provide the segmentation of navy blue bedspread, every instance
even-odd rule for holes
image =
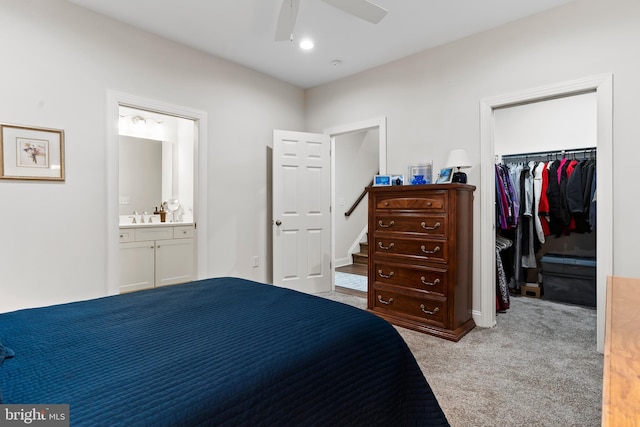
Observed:
[[[0,389],[5,403],[40,404],[69,404],[71,426],[197,426],[201,425],[302,426],[442,426],[448,423],[414,358],[396,330],[385,321],[365,311],[317,297],[237,278],[216,278],[179,285],[86,301],[0,314],[0,343],[16,353],[0,363]]]

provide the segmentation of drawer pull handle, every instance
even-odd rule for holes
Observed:
[[[422,222],[421,225],[422,228],[426,230],[434,230],[438,229],[441,225],[439,222],[435,223],[433,227],[427,226],[426,222]]]
[[[421,280],[422,284],[429,286],[434,286],[439,284],[440,283],[440,279],[436,278],[433,282],[427,282],[425,277],[423,276],[422,275]]]
[[[384,300],[381,295],[378,295],[378,301],[383,304],[388,305],[392,304],[394,300],[395,299],[391,298],[387,301]]]
[[[122,234],[119,235],[120,238],[124,238],[124,235]]]
[[[440,247],[438,246],[437,246],[431,251],[426,249],[426,248],[423,244],[421,247],[422,252],[426,254],[434,254],[440,251]]]
[[[390,223],[388,224],[384,224],[380,219],[378,223],[381,228],[388,228],[392,227],[395,223],[394,221],[390,221]]]
[[[427,202],[427,206],[430,207],[432,206],[432,202]]]
[[[425,304],[421,304],[420,307],[423,313],[424,312],[426,314],[433,315],[437,314],[440,310],[439,307],[434,308],[434,310],[432,311],[427,310],[424,305]]]
[[[385,250],[389,250],[393,248],[394,248],[395,244],[394,243],[390,243],[389,246],[384,246],[382,242],[379,242],[378,244],[379,248]]]
[[[387,275],[386,276],[383,272],[383,270],[378,270],[378,272],[379,276],[383,278],[388,279],[392,278],[394,276],[394,272],[392,271]]]

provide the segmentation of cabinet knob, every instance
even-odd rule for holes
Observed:
[[[279,226],[283,223],[279,220],[276,220],[275,223],[276,226]]]

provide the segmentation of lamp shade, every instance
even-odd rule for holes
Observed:
[[[462,168],[467,168],[471,167],[471,163],[465,150],[463,149],[455,149],[450,151],[446,165],[448,167],[455,167],[459,169]]]

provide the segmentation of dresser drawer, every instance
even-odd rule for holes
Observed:
[[[426,260],[444,263],[448,262],[448,241],[421,239],[404,239],[393,237],[388,237],[384,236],[375,236],[373,243],[374,256],[377,255],[418,258],[422,260]]]
[[[447,270],[435,268],[418,266],[410,266],[399,264],[372,261],[375,274],[375,281],[382,284],[397,286],[409,289],[413,289],[446,296],[447,290]]]
[[[447,195],[446,191],[440,191],[434,190],[418,197],[414,196],[409,196],[399,197],[396,195],[382,195],[378,196],[375,207],[380,210],[390,209],[409,210],[419,210],[437,212],[446,212],[447,203]]]
[[[378,213],[375,217],[375,231],[425,234],[431,236],[442,238],[447,237],[448,223],[448,217],[442,214],[438,215],[390,214]]]
[[[416,319],[420,321],[430,323],[442,327],[446,327],[447,311],[447,303],[446,299],[430,298],[422,298],[394,292],[383,289],[375,289],[374,311],[388,312],[393,315],[402,314]]]

